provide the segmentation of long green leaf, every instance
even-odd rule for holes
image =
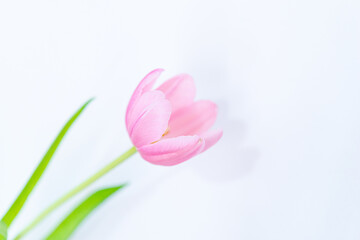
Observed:
[[[7,226],[4,222],[0,221],[0,240],[6,240],[7,238]]]
[[[72,211],[56,228],[45,240],[65,240],[69,238],[86,217],[103,202],[114,193],[126,185],[121,185],[115,187],[107,188],[99,190],[94,193],[87,198]]]
[[[2,223],[3,222],[9,227],[25,203],[28,197],[34,188],[47,167],[51,159],[62,140],[65,135],[71,126],[78,117],[86,107],[93,99],[90,99],[72,116],[62,129],[52,144],[35,170],[25,186],[17,198],[2,219]]]

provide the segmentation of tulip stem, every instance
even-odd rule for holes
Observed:
[[[101,169],[89,178],[71,190],[56,201],[48,207],[42,212],[25,228],[15,237],[15,240],[21,239],[25,235],[36,226],[43,220],[52,212],[60,206],[79,193],[100,178],[120,164],[137,152],[136,148],[132,147],[126,152],[117,158]]]

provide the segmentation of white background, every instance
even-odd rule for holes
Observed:
[[[4,213],[19,192],[51,142],[64,123],[81,104],[91,97],[97,97],[73,126],[27,204],[10,230],[10,237],[15,234],[48,204],[131,146],[124,125],[124,114],[130,95],[143,76],[152,69],[160,67],[166,69],[161,81],[180,72],[190,73],[196,80],[198,99],[210,99],[218,103],[220,111],[217,125],[224,129],[223,139],[209,151],[181,165],[169,168],[150,165],[137,155],[99,181],[95,186],[60,209],[25,239],[40,239],[85,195],[100,187],[129,182],[130,186],[110,199],[89,218],[74,235],[73,239],[98,239],[215,240],[219,239],[236,240],[360,239],[360,97],[360,2],[355,0],[307,0],[201,1],[197,0],[167,1],[4,1],[0,2],[0,214]]]

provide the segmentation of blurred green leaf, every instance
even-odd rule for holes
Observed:
[[[46,169],[51,159],[62,140],[65,135],[69,129],[78,117],[86,107],[93,99],[90,99],[71,117],[62,129],[52,144],[35,170],[25,186],[19,195],[5,215],[1,220],[9,227],[15,218],[18,214],[25,203],[28,197],[36,185],[42,175]]]
[[[91,195],[87,198],[70,213],[56,228],[45,240],[65,240],[69,238],[86,217],[103,202],[114,193],[125,186],[125,184],[119,186],[108,188],[103,189],[99,190]]]
[[[7,238],[7,225],[2,221],[0,221],[0,240],[6,240]]]

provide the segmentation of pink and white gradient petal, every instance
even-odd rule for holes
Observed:
[[[205,133],[201,136],[205,143],[204,147],[201,152],[203,152],[210,148],[211,147],[219,141],[223,134],[223,131],[221,130],[212,130]]]
[[[164,70],[162,69],[155,69],[144,77],[135,90],[129,102],[126,113],[125,122],[126,120],[126,125],[128,126],[129,121],[129,117],[130,113],[132,110],[134,105],[138,99],[143,93],[148,91],[151,90],[154,84]]]
[[[130,137],[134,145],[138,148],[144,145],[152,143],[161,139],[162,136],[168,127],[168,123],[171,113],[171,105],[169,101],[165,99],[160,100],[153,104],[144,112],[142,114],[135,122],[131,132],[129,132]]]
[[[198,136],[180,136],[180,137],[165,139],[155,143],[141,147],[142,148],[137,149],[144,159],[151,163],[158,165],[170,166],[178,164],[183,162],[191,158],[201,152],[205,144],[203,140]]]
[[[158,90],[162,91],[167,99],[171,102],[173,111],[174,112],[181,108],[188,106],[193,103],[196,93],[196,88],[193,79],[190,75],[186,74],[180,74],[173,77],[168,80],[158,87],[157,91]]]
[[[140,96],[134,104],[130,112],[129,110],[127,129],[130,134],[131,134],[134,126],[137,120],[146,112],[153,108],[153,105],[165,99],[165,95],[160,91],[147,91]]]
[[[195,102],[189,106],[172,113],[169,123],[169,131],[166,137],[168,138],[185,135],[200,135],[210,129],[216,120],[217,114],[217,105],[211,101],[205,100]]]

